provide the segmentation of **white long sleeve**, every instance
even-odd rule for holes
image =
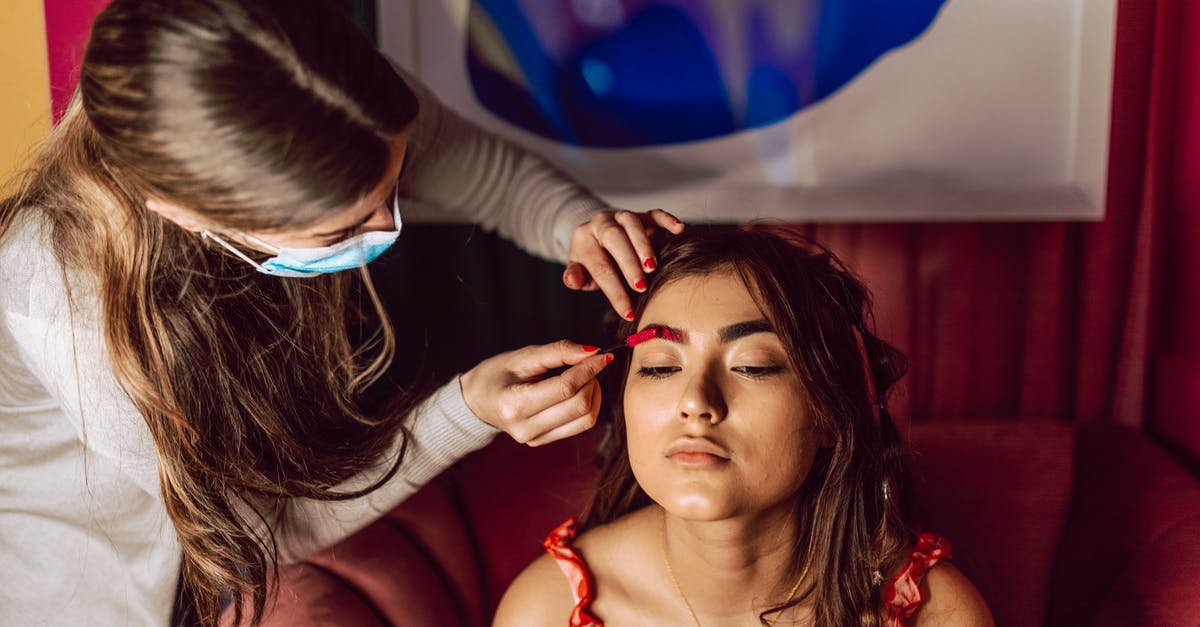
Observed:
[[[456,378],[437,391],[410,415],[407,448],[398,472],[379,488],[363,497],[347,501],[317,501],[306,499],[294,499],[285,510],[285,520],[275,527],[285,533],[277,534],[280,560],[287,562],[295,561],[329,546],[359,530],[392,509],[468,452],[481,448],[492,440],[497,431],[476,418],[463,400],[460,384]],[[363,488],[384,474],[404,440],[403,436],[397,439],[393,454],[382,460],[373,471],[361,475],[339,486],[340,490],[349,491]]]
[[[155,451],[148,427],[116,383],[107,362],[95,319],[86,306],[74,314],[68,309],[63,278],[39,228],[27,220],[13,227],[0,249],[0,560],[0,625],[110,624],[115,625],[165,625],[169,621],[180,564],[180,549],[159,492]]]
[[[472,124],[447,108],[421,84],[405,74],[405,79],[418,96],[420,111],[410,130],[409,151],[412,159],[401,178],[401,193],[412,200],[496,231],[528,252],[548,260],[566,262],[572,230],[609,206],[540,157]]]

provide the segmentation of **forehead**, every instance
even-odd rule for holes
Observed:
[[[738,274],[733,269],[709,274],[688,276],[671,281],[657,290],[646,306],[642,318],[643,324],[658,324],[699,331],[715,329],[734,323],[758,319],[766,317],[754,295]]]

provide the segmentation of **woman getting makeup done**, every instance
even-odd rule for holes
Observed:
[[[662,247],[659,269],[638,299],[637,318],[617,330],[634,348],[618,353],[612,421],[596,492],[580,521],[569,520],[546,537],[547,553],[518,576],[501,602],[495,626],[691,625],[708,627],[762,625],[872,626],[991,626],[990,612],[971,583],[950,562],[950,542],[932,533],[915,533],[907,514],[905,450],[886,408],[887,394],[906,369],[904,355],[874,335],[867,290],[830,252],[781,231],[731,227],[693,227]]]
[[[405,203],[421,202],[495,230],[535,255],[567,262],[563,281],[572,289],[600,289],[622,315],[633,310],[625,284],[641,289],[655,262],[648,235],[659,227],[678,234],[684,226],[668,213],[615,211],[540,159],[469,125],[388,62],[340,10],[321,0],[113,0],[94,21],[72,103],[12,195],[0,204],[0,608],[0,625],[168,625],[180,585],[204,624],[214,624],[224,597],[231,597],[240,619],[259,621],[275,563],[317,552],[369,524],[467,453],[483,446],[499,431],[534,446],[583,432],[596,420],[600,391],[594,377],[611,358],[569,341],[528,347],[485,360],[424,399],[397,392],[385,410],[367,402],[365,391],[393,359],[394,336],[365,266],[397,240]]]

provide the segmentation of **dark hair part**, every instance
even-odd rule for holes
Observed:
[[[820,450],[794,505],[801,532],[792,575],[799,578],[807,565],[806,584],[791,602],[762,613],[761,620],[796,604],[811,602],[818,626],[875,625],[881,624],[879,579],[898,567],[914,538],[907,512],[908,471],[905,450],[886,407],[887,395],[908,367],[902,353],[874,335],[869,293],[864,286],[830,251],[782,227],[690,226],[683,234],[670,239],[659,253],[659,270],[650,276],[649,288],[636,299],[635,311],[641,312],[661,289],[682,278],[724,272],[736,273],[760,302],[764,314],[780,338],[805,390],[818,432],[830,433],[834,445]],[[633,476],[628,457],[622,400],[630,359],[628,351],[608,376],[618,378],[609,385],[610,437],[604,450],[596,494],[581,519],[580,531],[603,524],[652,503]],[[640,327],[640,316],[619,324],[616,335],[622,338]]]
[[[223,229],[270,231],[308,226],[360,201],[382,182],[392,160],[391,144],[415,121],[418,101],[403,80],[348,17],[325,0],[114,0],[94,20],[77,90],[63,119],[40,150],[15,195],[0,201],[0,238],[24,217],[44,225],[69,286],[85,287],[100,307],[78,309],[97,316],[115,374],[148,426],[156,444],[162,494],[183,551],[183,589],[195,602],[200,623],[216,624],[222,596],[232,594],[236,622],[260,623],[277,559],[276,543],[256,517],[274,520],[290,499],[345,499],[369,492],[395,473],[401,454],[372,486],[347,494],[336,486],[376,465],[403,435],[401,420],[416,396],[401,394],[390,408],[372,409],[364,399],[366,388],[386,370],[394,352],[393,332],[365,270],[302,280],[270,278],[146,209],[148,198],[170,202]]]

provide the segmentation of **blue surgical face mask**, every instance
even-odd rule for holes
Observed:
[[[212,239],[255,267],[259,272],[282,277],[304,278],[356,268],[371,262],[392,246],[398,237],[402,223],[399,214],[398,189],[392,200],[394,229],[387,231],[371,231],[362,233],[328,246],[313,248],[276,247],[248,234],[242,233],[242,237],[274,253],[273,257],[261,263],[255,261],[210,231],[202,231],[203,236]]]

